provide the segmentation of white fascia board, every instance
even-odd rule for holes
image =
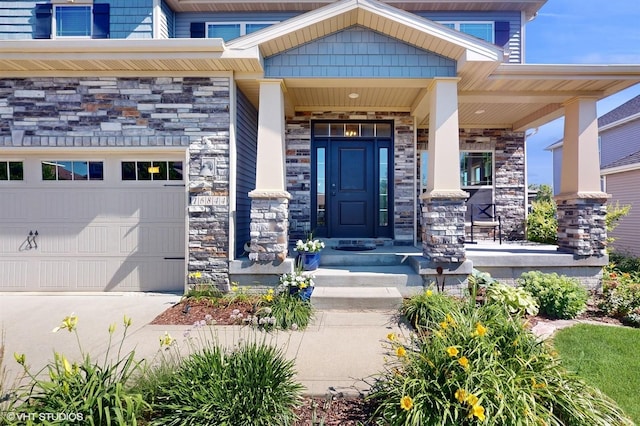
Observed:
[[[629,164],[621,166],[603,169],[601,169],[600,174],[603,176],[615,174],[625,172],[632,171],[640,169],[640,163],[632,163],[634,164]]]
[[[0,53],[36,54],[41,53],[121,53],[144,52],[179,52],[183,53],[222,52],[226,51],[223,39],[199,39],[173,38],[171,39],[103,39],[99,40],[93,39],[82,39],[72,40],[62,39],[40,40],[0,40]]]
[[[569,80],[588,79],[597,79],[604,80],[608,79],[625,80],[640,80],[640,65],[614,65],[604,64],[592,65],[542,64],[519,64],[503,63],[498,67],[494,73],[494,78],[529,79],[560,79],[565,78]]]
[[[467,50],[465,61],[502,61],[504,51],[497,46],[472,36],[452,29],[414,14],[377,1],[365,0],[348,0],[334,3],[282,22],[242,37],[228,43],[228,47],[243,48],[257,46],[263,43],[283,36],[306,27],[358,9],[377,15],[384,20],[389,20],[422,32],[430,36],[438,38]]]

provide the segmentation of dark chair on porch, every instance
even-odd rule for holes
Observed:
[[[495,243],[497,237],[499,244],[502,244],[502,228],[501,217],[496,214],[496,208],[495,204],[469,204],[467,209],[470,209],[470,239],[469,243],[477,243],[474,234],[478,229],[487,229],[492,228],[493,240]]]

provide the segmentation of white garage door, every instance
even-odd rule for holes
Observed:
[[[21,162],[24,170],[23,180],[2,179],[2,158],[0,158],[0,291],[180,291],[184,289],[185,266],[185,184],[174,172],[172,180],[153,177],[166,174],[166,168],[179,167],[178,174],[182,175],[183,153],[172,157],[167,155],[150,158],[122,158],[94,155],[89,160],[77,156],[15,156],[9,166]],[[123,181],[123,159],[133,171],[133,177]],[[150,171],[153,176],[136,176],[136,169]]]

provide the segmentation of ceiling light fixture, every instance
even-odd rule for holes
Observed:
[[[356,99],[361,95],[357,94],[359,93],[353,92],[348,95],[348,97],[351,99]]]
[[[475,114],[482,114],[486,112],[484,109],[479,109],[481,110],[477,110],[476,109]]]

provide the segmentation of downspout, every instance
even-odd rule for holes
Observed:
[[[413,202],[414,206],[413,211],[414,224],[413,229],[413,246],[416,247],[418,242],[417,234],[419,227],[419,221],[418,210],[419,206],[418,181],[420,179],[420,175],[417,170],[418,160],[419,153],[417,147],[417,121],[415,116],[413,116],[413,146],[414,150],[413,183],[413,195],[414,193]]]
[[[235,260],[236,225],[237,213],[236,209],[237,173],[237,142],[236,138],[237,118],[237,88],[233,73],[230,73],[229,107],[229,174],[229,230],[229,249],[228,253],[229,261]]]

